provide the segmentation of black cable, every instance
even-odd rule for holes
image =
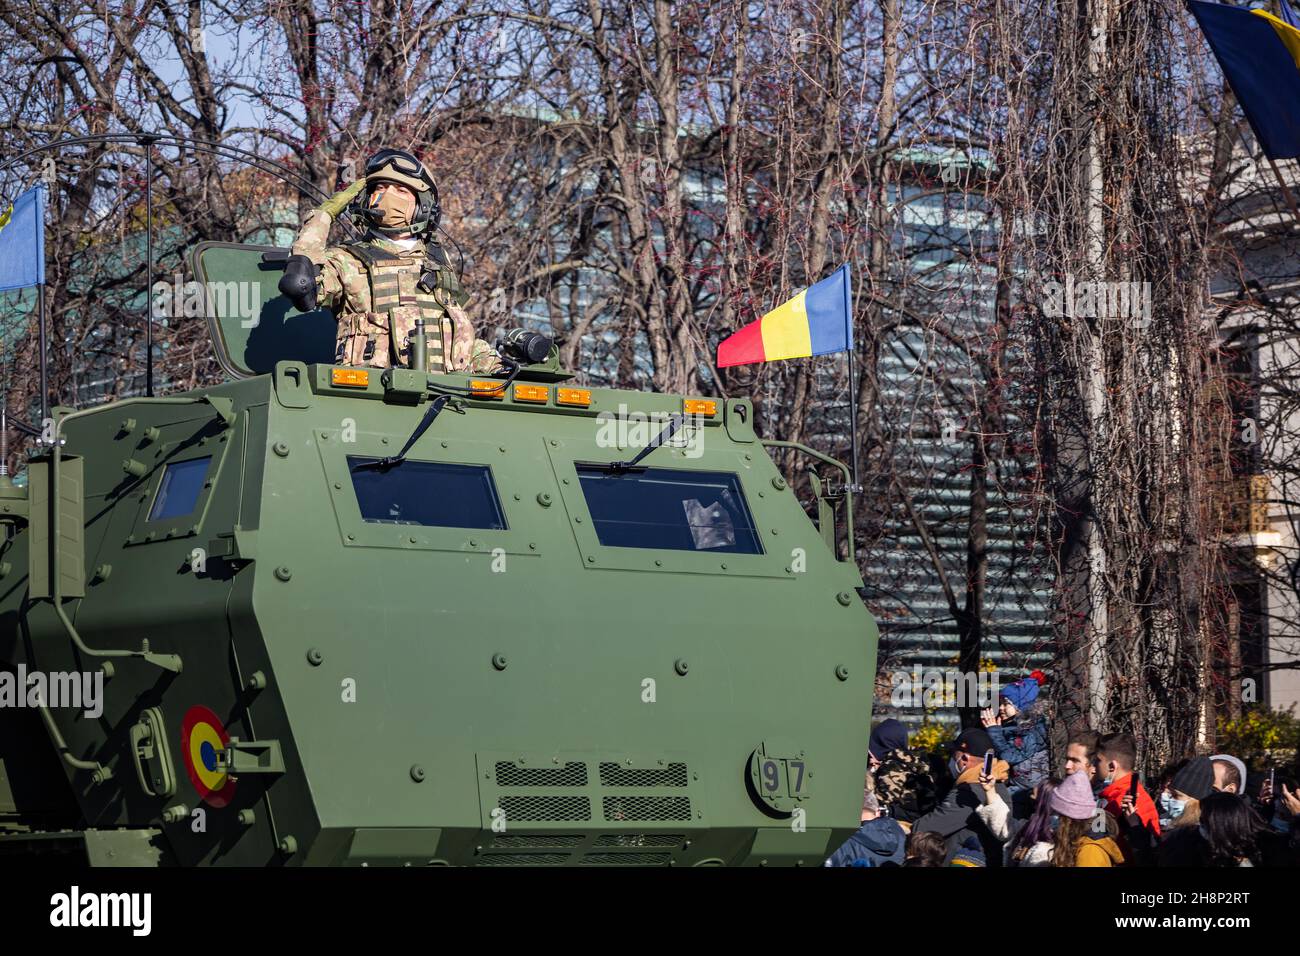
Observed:
[[[446,385],[430,382],[427,388],[432,392],[441,395],[474,397],[481,398],[485,396],[485,391]],[[502,381],[499,389],[494,389],[493,392],[500,391],[504,393],[522,370],[522,366],[512,360],[502,357],[502,361],[509,371],[507,377]]]
[[[464,254],[460,245],[448,231],[444,228],[440,222],[437,229],[450,240],[457,250],[459,259],[459,266],[457,272],[458,279],[463,278],[464,268]]]
[[[406,460],[406,455],[425,433],[439,414],[459,395],[483,397],[484,392],[437,384],[430,382],[427,387],[431,391],[437,392],[415,429],[397,454],[358,464],[351,469],[354,472],[373,469],[386,470],[399,464]],[[507,378],[502,381],[500,389],[503,393],[518,375],[522,367],[515,363]],[[463,409],[453,405],[453,409],[463,414]]]

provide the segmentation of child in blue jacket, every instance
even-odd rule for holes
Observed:
[[[1008,787],[1013,798],[1013,808],[1029,799],[1032,790],[1043,780],[1050,776],[1050,764],[1048,750],[1048,726],[1039,701],[1039,691],[1045,679],[1040,671],[1035,670],[1030,677],[1017,681],[1001,690],[996,716],[991,708],[981,716],[998,756],[1012,767]]]

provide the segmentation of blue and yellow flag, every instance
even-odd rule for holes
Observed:
[[[1288,0],[1279,0],[1282,19],[1289,25],[1300,30],[1300,16],[1298,16],[1288,2]]]
[[[814,356],[852,350],[851,281],[849,266],[845,264],[833,274],[801,292],[760,319],[741,328],[719,344],[716,363],[719,368],[783,359]]]
[[[44,186],[39,185],[19,196],[12,205],[0,213],[0,292],[44,284],[45,278],[44,234],[44,209],[45,203]]]
[[[1266,156],[1273,159],[1300,157],[1300,29],[1264,11],[1196,0],[1189,0],[1188,4],[1237,98]],[[1283,9],[1288,21],[1295,17],[1284,1]]]

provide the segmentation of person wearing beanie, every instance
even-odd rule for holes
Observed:
[[[987,865],[985,856],[979,841],[971,836],[953,855],[948,865],[953,866],[983,868]]]
[[[871,731],[869,741],[869,760],[871,769],[875,771],[888,754],[896,750],[906,750],[908,743],[908,735],[905,725],[892,717],[883,721]]]
[[[1186,761],[1177,771],[1160,797],[1161,814],[1170,820],[1170,825],[1158,848],[1158,863],[1162,866],[1200,865],[1203,841],[1200,835],[1201,801],[1213,793],[1214,769],[1209,756],[1197,756]]]
[[[1167,810],[1175,828],[1199,825],[1199,803],[1213,791],[1214,773],[1212,762],[1208,756],[1193,757],[1175,774],[1168,789],[1161,796],[1162,810]]]
[[[916,821],[914,831],[937,832],[945,841],[947,848],[947,860],[950,864],[969,839],[976,838],[988,866],[995,867],[1002,864],[1002,841],[979,816],[976,810],[985,805],[984,789],[981,783],[981,772],[985,754],[990,751],[996,752],[989,734],[982,728],[968,728],[960,733],[952,745],[951,767],[957,780],[936,808]],[[1010,794],[1005,784],[1009,774],[1009,766],[1005,761],[995,759],[991,782],[998,796],[1007,804],[1011,803]]]
[[[1114,867],[1124,862],[1124,855],[1115,839],[1107,833],[1099,835],[1093,831],[1096,805],[1088,775],[1084,771],[1071,774],[1052,790],[1049,800],[1052,811],[1058,815],[1059,821],[1051,854],[1051,866],[1056,867]]]
[[[1246,792],[1247,769],[1243,761],[1231,754],[1216,754],[1210,756],[1214,773],[1213,789],[1217,792],[1223,792],[1235,794],[1244,797]]]
[[[1009,789],[1013,799],[1013,814],[1021,820],[1028,817],[1031,806],[1030,796],[1033,789],[1049,776],[1051,770],[1048,749],[1048,725],[1039,700],[1040,688],[1045,679],[1041,671],[1035,670],[1031,676],[1001,689],[996,715],[992,709],[983,712],[982,721],[992,741],[997,756],[1010,765]]]
[[[1248,802],[1235,792],[1216,789],[1216,758],[1202,756],[1190,759],[1175,775],[1162,799],[1167,801],[1175,818],[1166,838],[1160,845],[1158,861],[1161,866],[1249,866],[1279,862],[1274,832],[1260,819]]]

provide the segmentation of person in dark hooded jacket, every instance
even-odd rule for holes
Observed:
[[[879,804],[873,792],[865,791],[861,818],[862,826],[823,864],[828,867],[860,866],[865,867],[903,866],[906,836],[901,826],[894,820],[879,815]]]
[[[870,732],[868,753],[870,770],[874,773],[885,758],[893,751],[906,749],[908,745],[908,733],[905,725],[896,719],[890,718],[884,720]]]
[[[869,758],[875,792],[880,804],[882,814],[897,820],[907,831],[918,818],[934,809],[938,802],[938,791],[931,768],[924,755],[907,750],[908,736],[905,726],[897,720],[887,719],[875,728],[870,735]]]

